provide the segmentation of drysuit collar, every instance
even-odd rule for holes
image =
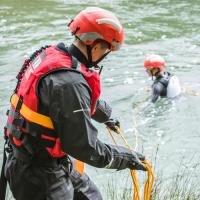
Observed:
[[[110,52],[111,51],[109,51],[100,57],[97,61],[93,62],[92,61],[92,47],[88,45],[86,46],[87,48],[87,50],[88,60],[85,56],[85,55],[73,44],[69,46],[68,50],[70,54],[77,58],[78,61],[82,63],[88,68],[94,67],[98,69],[99,69],[98,63],[102,61]]]
[[[57,46],[58,49],[67,53],[75,57],[79,62],[83,64],[88,68],[94,67],[98,69],[100,69],[100,68],[97,64],[107,56],[110,51],[106,53],[100,58],[95,62],[91,62],[91,58],[89,59],[90,61],[88,61],[84,54],[80,51],[78,47],[77,47],[73,44],[72,43],[69,47],[65,47],[64,43],[59,43]],[[91,52],[91,48],[90,50],[89,46],[87,51],[89,51]],[[89,52],[87,53],[91,54]]]
[[[73,44],[71,44],[68,48],[68,52],[78,60],[78,61],[86,66],[87,66],[88,61],[87,60],[84,54]]]

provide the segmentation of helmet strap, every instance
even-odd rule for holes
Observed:
[[[99,69],[99,75],[100,75],[103,69],[103,67],[102,65]]]
[[[94,67],[92,66],[99,68],[98,65],[98,63],[102,61],[111,51],[106,52],[103,56],[100,57],[97,61],[93,62],[92,59],[92,49],[93,47],[89,45],[86,45],[87,49],[88,63],[86,67],[89,68]]]
[[[161,72],[160,68],[156,68],[159,70],[153,75],[154,74],[150,71],[152,77],[152,81],[154,76],[155,77],[159,76],[160,70]]]
[[[90,45],[86,45],[87,51],[87,52],[88,59],[87,66],[85,67],[90,68],[93,66],[92,59],[92,47]]]
[[[92,66],[99,68],[98,63],[102,61],[111,51],[111,50],[107,52],[101,57],[96,61],[94,63],[92,60],[92,50],[93,46],[89,45],[86,45],[87,53],[88,60],[87,62],[87,66],[85,67],[89,68],[94,67]],[[79,41],[83,42],[76,34],[75,36]]]
[[[105,58],[111,51],[109,51],[107,52],[96,61],[93,63],[93,66],[95,66]]]
[[[161,70],[160,69],[159,67],[158,70],[154,76],[156,77],[159,76]]]

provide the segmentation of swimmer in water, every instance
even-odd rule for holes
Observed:
[[[165,69],[166,67],[166,63],[164,59],[161,56],[157,55],[151,55],[147,57],[144,62],[144,67],[149,76],[151,76],[153,81],[154,76],[155,77],[154,81],[152,85],[152,95],[150,100],[153,104],[154,103],[160,98],[158,97],[166,97],[172,99],[179,96],[181,93],[181,88],[180,83],[178,77],[173,74],[172,74]]]

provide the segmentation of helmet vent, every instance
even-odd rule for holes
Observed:
[[[118,29],[118,31],[120,34],[122,30],[122,26],[119,24],[120,23],[115,20],[110,18],[100,18],[102,19],[98,19],[95,21],[99,24],[109,24],[113,26],[117,31]]]
[[[72,35],[76,35],[76,34],[80,29],[80,27],[78,26],[75,31],[72,32]]]

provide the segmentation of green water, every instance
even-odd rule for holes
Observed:
[[[113,109],[113,113],[121,122],[122,129],[130,143],[134,145],[133,120],[137,118],[137,128],[139,132],[139,150],[143,150],[148,160],[154,160],[155,153],[158,146],[159,148],[156,165],[158,169],[163,169],[166,176],[171,174],[178,169],[180,160],[184,160],[184,166],[186,170],[190,170],[198,182],[200,178],[195,174],[194,165],[199,165],[200,149],[200,108],[199,104],[200,96],[191,95],[192,90],[200,93],[200,71],[199,67],[200,63],[200,1],[196,0],[164,0],[160,1],[152,0],[125,1],[115,0],[110,1],[102,0],[97,1],[57,0],[35,0],[31,1],[27,0],[0,0],[0,114],[0,129],[3,134],[3,126],[6,120],[5,113],[9,105],[9,97],[16,83],[15,77],[25,57],[38,48],[43,45],[50,44],[55,44],[62,41],[68,44],[73,40],[67,28],[67,24],[74,15],[87,6],[100,6],[115,12],[122,22],[125,27],[126,37],[125,43],[120,52],[113,53],[110,57],[103,62],[104,68],[102,75],[102,97],[112,105]],[[149,109],[139,115],[134,115],[136,107],[151,94],[144,89],[151,84],[142,66],[144,58],[150,53],[156,53],[162,55],[167,61],[169,71],[176,74],[180,79],[182,85],[188,92],[182,95],[179,100],[172,102],[162,99]],[[115,172],[111,170],[97,169],[87,166],[87,171],[100,188],[105,197],[105,188],[111,177],[117,182],[120,175],[120,181],[119,185],[123,185],[121,179],[127,176],[127,172],[119,173],[115,177]],[[97,125],[100,131],[99,137],[106,142],[111,142],[103,125]],[[2,157],[3,139],[0,139],[0,157]]]

